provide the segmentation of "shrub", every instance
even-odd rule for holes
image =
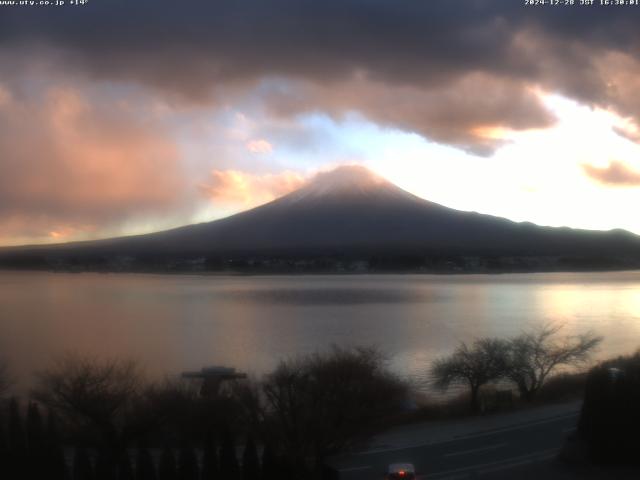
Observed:
[[[578,428],[579,435],[587,442],[589,455],[592,460],[603,463],[640,464],[640,457],[637,453],[637,433],[640,429],[640,362],[640,352],[634,355],[605,362],[591,370],[587,378],[584,401]]]

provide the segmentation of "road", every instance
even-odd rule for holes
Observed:
[[[357,453],[337,459],[332,463],[341,471],[340,480],[367,480],[382,479],[386,468],[389,464],[409,462],[414,464],[421,480],[434,480],[476,478],[490,478],[492,473],[522,466],[532,462],[544,462],[556,456],[568,434],[575,429],[578,416],[577,411],[566,414],[522,423],[446,441],[423,443],[387,449],[383,448]]]

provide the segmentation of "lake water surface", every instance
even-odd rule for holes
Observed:
[[[548,322],[563,323],[566,335],[592,330],[605,337],[598,358],[633,352],[640,347],[640,272],[604,273],[560,273],[481,275],[227,276],[6,272],[0,272],[0,356],[7,358],[14,376],[25,385],[33,372],[46,366],[56,356],[69,351],[113,357],[137,358],[150,375],[174,374],[208,365],[223,364],[256,374],[270,370],[281,358],[324,349],[331,345],[378,345],[389,355],[392,368],[414,380],[424,381],[433,358],[450,352],[459,341],[468,341],[480,336],[508,336]]]

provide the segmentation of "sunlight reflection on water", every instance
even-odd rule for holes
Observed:
[[[561,322],[567,335],[592,330],[606,337],[597,357],[601,358],[635,351],[640,345],[640,272],[604,273],[570,273],[438,276],[434,275],[286,276],[266,277],[108,274],[69,274],[0,272],[0,352],[10,361],[14,375],[22,380],[64,351],[72,350],[103,356],[135,357],[151,375],[173,374],[211,364],[227,364],[258,375],[271,369],[278,360],[292,355],[324,349],[331,345],[377,345],[388,354],[392,368],[421,385],[426,383],[431,360],[452,350],[458,342],[482,336],[505,337],[548,322]]]

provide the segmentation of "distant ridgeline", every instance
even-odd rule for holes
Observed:
[[[615,270],[640,268],[640,237],[623,230],[593,231],[538,226],[530,223],[517,223],[503,218],[456,210],[416,197],[361,167],[348,166],[318,175],[301,189],[259,207],[222,219],[151,234],[66,244],[0,248],[0,267],[16,269],[41,269],[63,271],[235,272],[259,273],[330,272],[514,272],[576,270]]]

